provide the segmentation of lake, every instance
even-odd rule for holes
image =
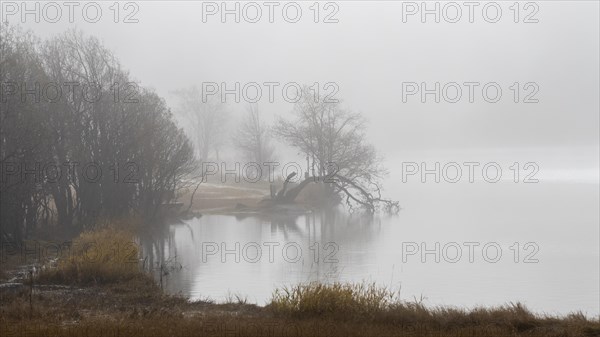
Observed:
[[[267,303],[275,288],[309,281],[332,282],[336,281],[373,282],[399,291],[401,299],[422,302],[429,305],[445,305],[465,307],[500,305],[520,301],[537,313],[564,314],[579,310],[590,316],[599,314],[599,186],[597,182],[548,180],[535,184],[517,184],[504,180],[494,185],[482,182],[450,184],[395,183],[391,187],[402,208],[398,215],[373,217],[351,214],[341,209],[294,217],[238,217],[226,215],[207,215],[171,225],[161,233],[149,233],[141,240],[144,252],[155,266],[157,261],[165,261],[169,274],[163,277],[163,286],[170,293],[181,294],[192,299],[212,299],[220,302],[238,295],[260,305]]]

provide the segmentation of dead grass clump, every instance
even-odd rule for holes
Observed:
[[[38,282],[43,282],[65,284],[102,284],[126,281],[143,275],[138,263],[139,247],[134,241],[134,234],[128,230],[121,229],[113,225],[109,225],[105,227],[81,233],[73,242],[71,249],[66,254],[62,254],[56,267],[43,270],[38,277]]]
[[[336,283],[330,284],[310,283],[276,289],[269,307],[274,312],[298,317],[327,316],[339,316],[351,318],[362,317],[373,317],[389,309],[392,304],[396,302],[396,294],[384,288],[380,288],[373,284],[348,284]]]
[[[427,307],[420,301],[409,302],[400,300],[398,294],[384,287],[378,287],[374,284],[347,284],[335,283],[331,284],[309,283],[276,290],[267,309],[277,317],[299,319],[329,319],[339,322],[360,322],[373,325],[388,325],[398,327],[418,327],[427,331],[443,331],[448,333],[455,332],[457,336],[470,332],[492,336],[511,334],[521,335],[560,336],[592,336],[600,330],[598,321],[588,319],[582,314],[575,314],[564,317],[537,316],[520,303],[511,303],[501,307],[465,309],[450,307]]]

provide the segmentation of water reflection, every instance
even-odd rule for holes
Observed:
[[[426,296],[425,304],[462,306],[497,305],[520,301],[535,311],[564,314],[578,310],[591,315],[598,315],[599,278],[598,235],[598,184],[538,184],[523,186],[497,184],[493,186],[450,186],[446,188],[422,186],[411,190],[409,185],[402,186],[404,209],[395,217],[370,217],[349,214],[339,209],[305,215],[249,215],[245,216],[207,215],[145,233],[139,238],[149,266],[166,265],[168,274],[163,279],[165,291],[194,299],[211,298],[218,301],[224,301],[230,293],[247,295],[250,302],[265,304],[276,287],[310,281],[331,282],[335,281],[350,282],[372,281],[399,290],[404,300]],[[447,255],[436,261],[435,255],[414,254],[403,260],[402,243],[424,243],[431,251],[437,242],[443,247],[454,242],[462,248],[462,256],[455,262]],[[482,259],[482,245],[493,243],[502,249],[501,259],[495,263]],[[524,259],[532,252],[523,245],[531,241],[539,248],[534,257],[539,263],[525,263]],[[474,261],[470,261],[466,242],[478,242],[474,255]],[[515,262],[514,244],[519,242],[520,256]]]
[[[348,247],[354,247],[351,259],[354,265],[363,265],[369,263],[365,248],[373,245],[381,228],[381,219],[365,215],[351,215],[340,209],[332,209],[325,211],[303,215],[207,215],[163,228],[145,232],[140,237],[146,268],[151,268],[160,283],[160,271],[163,270],[163,286],[169,293],[180,293],[195,299],[208,297],[221,301],[231,293],[247,295],[250,300],[263,304],[277,286],[313,281],[329,282],[342,280],[342,261],[347,259]]]

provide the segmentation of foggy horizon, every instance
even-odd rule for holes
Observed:
[[[224,335],[233,330],[240,336],[262,336],[271,322],[282,329],[269,335],[286,335],[291,325],[302,336],[377,336],[405,336],[419,326],[419,336],[597,336],[600,327],[600,1],[397,1],[393,0],[291,1],[99,1],[49,2],[26,0],[0,3],[0,122],[0,235],[0,325],[14,332],[34,323],[33,335],[59,335],[70,329],[108,335],[116,330],[132,336]]]

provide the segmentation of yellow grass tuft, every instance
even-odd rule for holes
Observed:
[[[343,316],[351,318],[356,316],[371,317],[390,309],[398,300],[397,294],[385,288],[378,287],[373,283],[344,284],[340,283],[327,284],[317,283],[310,283],[276,289],[269,307],[273,312],[289,314],[295,316],[315,316],[328,315]]]
[[[119,282],[129,280],[143,274],[138,264],[139,250],[132,231],[125,229],[118,228],[113,224],[90,231],[83,232],[74,240],[69,252],[60,258],[56,268],[52,268],[42,271],[38,277],[39,282],[46,282],[66,284],[99,284]]]
[[[277,317],[304,320],[309,319],[332,320],[338,322],[359,322],[375,326],[388,325],[398,327],[419,327],[429,331],[444,331],[449,336],[460,336],[467,331],[475,332],[479,335],[494,336],[506,336],[507,332],[532,336],[599,336],[598,321],[589,320],[582,314],[573,314],[566,317],[539,316],[532,313],[520,303],[511,303],[500,307],[467,309],[450,307],[428,307],[418,300],[409,302],[401,300],[398,293],[372,283],[352,284],[335,283],[331,284],[309,283],[278,289],[274,292],[271,302],[266,308]]]

